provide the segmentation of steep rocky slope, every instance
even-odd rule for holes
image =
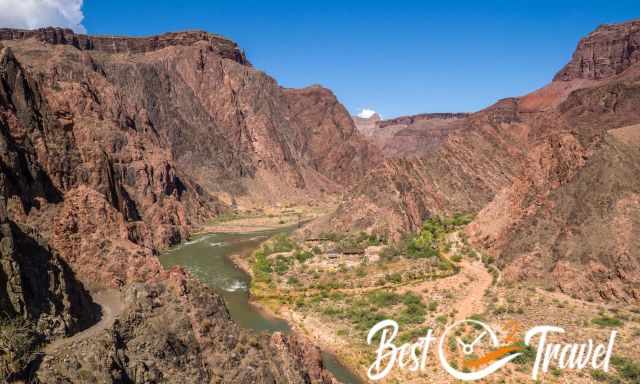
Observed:
[[[493,201],[481,211],[469,231],[473,238],[497,256],[504,267],[506,278],[534,280],[582,298],[597,299],[640,300],[640,270],[638,232],[639,216],[640,168],[637,160],[640,131],[640,116],[637,112],[640,94],[640,68],[631,67],[620,75],[611,77],[605,84],[576,91],[560,104],[555,113],[556,128],[532,144],[528,152],[526,166],[509,187],[499,193]]]
[[[31,234],[25,233],[25,228],[21,228],[7,218],[4,198],[0,201],[0,317],[16,318],[33,323],[39,334],[44,337],[52,337],[69,335],[89,325],[96,317],[99,310],[93,306],[90,297],[68,266],[44,244]]]
[[[354,228],[383,233],[397,240],[402,232],[416,230],[426,218],[435,213],[448,213],[477,211],[493,199],[495,193],[508,185],[521,166],[525,155],[523,144],[527,141],[528,128],[518,113],[518,99],[505,99],[486,109],[458,122],[464,125],[461,129],[448,135],[445,140],[421,157],[397,158],[388,159],[381,165],[375,168],[347,194],[335,215],[319,226],[343,231]]]
[[[559,72],[550,85],[523,97],[503,100],[489,108],[469,116],[459,123],[465,127],[453,133],[433,152],[414,160],[389,160],[375,170],[349,194],[327,226],[343,229],[359,228],[388,233],[397,237],[399,232],[416,229],[423,219],[431,215],[466,211],[479,213],[469,230],[472,240],[495,256],[505,271],[505,278],[513,280],[527,279],[562,290],[578,297],[594,299],[639,300],[640,272],[638,268],[638,182],[640,175],[637,159],[640,116],[637,112],[640,79],[636,47],[640,34],[639,21],[617,25],[602,26],[579,43],[571,62]],[[381,224],[377,217],[385,217]]]
[[[331,92],[318,86],[300,90],[282,89],[272,78],[253,68],[234,42],[203,32],[172,33],[148,38],[98,37],[79,35],[67,30],[51,28],[33,31],[0,30],[1,51],[0,62],[0,136],[5,150],[0,155],[0,188],[9,201],[9,214],[14,221],[31,225],[65,258],[84,281],[92,285],[120,285],[153,277],[161,271],[153,253],[186,237],[191,226],[209,220],[226,208],[224,202],[249,206],[266,202],[308,201],[342,190],[343,185],[361,177],[378,158],[376,150],[360,136],[348,114]]]
[[[130,286],[124,294],[125,311],[112,328],[95,338],[79,341],[45,358],[35,375],[43,383],[63,382],[68,383],[156,383],[160,382],[221,383],[334,383],[333,377],[324,370],[319,349],[293,336],[255,334],[243,330],[232,322],[222,299],[208,288],[184,275],[182,270],[172,270],[158,281]]]
[[[248,206],[298,200],[306,202],[342,191],[344,184],[360,178],[379,158],[376,150],[357,131],[349,115],[330,91],[316,86],[298,90],[281,88],[271,77],[253,68],[235,42],[203,32],[180,32],[145,38],[93,37],[55,28],[30,31],[0,29],[0,195],[8,202],[2,216],[2,257],[0,306],[13,318],[32,319],[41,334],[59,338],[95,322],[96,312],[83,288],[94,290],[113,285],[128,291],[125,313],[107,334],[83,340],[65,352],[30,362],[28,371],[46,382],[86,382],[90,378],[102,382],[234,382],[329,383],[333,380],[323,369],[319,351],[302,340],[281,335],[257,336],[241,330],[232,322],[219,296],[180,273],[163,271],[156,257],[158,250],[185,239],[193,226],[214,218],[232,203]],[[167,327],[166,318],[176,320]]]

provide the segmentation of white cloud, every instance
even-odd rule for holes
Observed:
[[[83,0],[0,0],[0,27],[32,29],[51,26],[70,28],[79,33],[87,33],[81,22],[85,18],[82,10]]]
[[[361,110],[361,111],[357,116],[361,118],[365,118],[366,119],[370,118],[377,113],[375,110],[365,108]]]

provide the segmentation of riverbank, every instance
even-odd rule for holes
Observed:
[[[277,300],[260,300],[250,293],[250,305],[269,316],[285,320],[289,324],[292,333],[305,338],[325,352],[333,356],[338,362],[342,366],[350,371],[363,383],[368,382],[365,374],[366,370],[360,362],[362,361],[362,356],[350,347],[350,341],[345,338],[336,337],[336,330],[321,320],[323,319],[310,316],[306,316],[293,310],[286,304]],[[231,261],[250,276],[253,280],[254,276],[249,259],[238,254],[230,256]]]
[[[231,316],[241,327],[261,331],[295,334],[313,343],[311,338],[268,308],[249,300],[250,272],[249,265],[243,262],[266,240],[274,236],[288,235],[298,227],[296,221],[285,219],[302,217],[307,220],[318,213],[297,214],[289,208],[285,215],[242,217],[229,218],[217,223],[215,229],[221,232],[209,233],[213,226],[195,236],[191,240],[164,253],[161,257],[162,264],[168,268],[175,265],[183,266],[193,275],[208,286],[216,288],[224,299]],[[326,367],[337,379],[346,384],[361,382],[339,362],[331,351],[323,350],[323,361]]]
[[[336,207],[329,205],[324,205],[320,206],[294,206],[279,208],[269,208],[256,210],[238,211],[222,215],[214,220],[197,228],[192,231],[194,236],[210,233],[242,233],[259,232],[300,226],[309,221],[315,219],[332,211]]]
[[[459,233],[464,224],[434,220],[425,232],[415,236],[431,242],[424,251],[416,250],[414,255],[403,255],[396,245],[386,244],[385,239],[366,234],[326,234],[320,239],[298,240],[277,238],[269,241],[251,255],[235,255],[231,260],[252,276],[251,301],[275,316],[285,319],[298,334],[304,335],[325,350],[331,351],[364,382],[369,382],[366,372],[375,359],[375,346],[366,344],[366,335],[370,328],[383,319],[396,319],[402,328],[397,338],[399,344],[424,336],[428,328],[441,329],[458,319],[480,314],[485,311],[484,297],[492,282],[492,277],[477,255]],[[424,375],[394,369],[384,381],[408,383],[424,381]],[[443,383],[450,379],[432,359],[428,361],[429,378]]]

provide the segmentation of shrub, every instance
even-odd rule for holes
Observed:
[[[271,261],[268,259],[264,251],[265,250],[259,250],[254,253],[255,261],[253,267],[253,271],[255,276],[257,280],[262,281],[270,281],[270,274],[272,273],[273,269]]]
[[[374,291],[376,292],[371,292],[367,294],[367,299],[369,303],[377,307],[385,307],[392,306],[400,302],[400,296],[394,292],[378,291]]]
[[[604,315],[600,317],[592,319],[592,323],[602,327],[617,327],[622,325],[623,321],[617,318]]]
[[[444,260],[440,260],[438,263],[438,269],[445,271],[451,270],[453,267],[448,261]]]
[[[409,293],[406,293],[403,299],[403,304],[408,305],[406,306],[415,305],[422,305],[422,299],[416,294],[412,292],[407,292]]]
[[[398,256],[402,253],[401,252],[396,246],[391,245],[383,248],[379,255],[381,260],[388,261],[389,261]]]
[[[426,307],[419,296],[414,293],[410,292],[405,295],[403,299],[403,303],[406,308],[400,313],[399,320],[401,323],[410,324],[418,324],[423,323],[425,318],[426,312]]]
[[[620,379],[616,381],[616,378],[612,376],[601,370],[595,370],[591,371],[591,376],[594,380],[598,382],[615,383],[620,383]]]
[[[314,257],[313,253],[306,251],[301,250],[297,250],[294,254],[295,259],[300,263],[302,264],[306,262],[308,260],[313,258]]]
[[[295,248],[295,244],[287,236],[283,234],[275,235],[272,241],[272,253],[285,252],[289,252]]]
[[[363,331],[367,331],[377,323],[386,318],[380,313],[376,311],[373,311],[368,308],[364,308],[359,306],[355,306],[348,309],[343,313],[343,316],[351,321],[355,325],[356,329]]]
[[[385,276],[385,280],[392,283],[397,283],[395,284],[402,282],[402,276],[401,274],[396,272],[397,273],[386,274]]]
[[[0,379],[4,382],[8,382],[15,378],[15,376],[23,372],[26,367],[36,356],[36,349],[42,338],[35,332],[33,324],[23,319],[18,319],[0,318]]]
[[[530,345],[525,345],[524,342],[520,342],[515,345],[519,347],[522,354],[514,359],[514,363],[521,365],[525,365],[530,363],[534,361],[536,357],[536,350]]]
[[[452,217],[451,224],[455,226],[464,226],[470,223],[473,219],[473,215],[469,214],[457,213]]]
[[[633,361],[627,358],[621,357],[613,357],[611,360],[612,365],[614,366],[622,377],[628,380],[633,383],[637,383],[640,382],[640,364]]]
[[[285,273],[289,270],[290,266],[292,263],[292,258],[287,257],[280,255],[279,254],[276,258],[275,263],[273,270],[277,273],[281,275]]]

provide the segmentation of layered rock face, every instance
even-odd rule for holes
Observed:
[[[464,121],[468,114],[462,113],[432,113],[400,117],[387,120],[377,120],[354,118],[357,126],[372,142],[376,144],[387,158],[403,158],[423,156],[435,150],[446,138],[449,134],[465,127]]]
[[[329,224],[335,228],[361,228],[398,235],[402,231],[415,229],[423,219],[434,214],[449,214],[457,212],[478,212],[477,218],[468,229],[472,241],[496,257],[506,279],[535,281],[581,298],[634,301],[640,300],[640,273],[638,255],[640,171],[637,160],[640,116],[636,110],[639,94],[640,67],[636,62],[637,21],[619,25],[602,27],[581,42],[574,57],[549,86],[524,97],[503,100],[491,107],[462,119],[463,128],[449,135],[435,151],[417,159],[387,161],[375,170],[349,194]],[[384,222],[374,221],[369,217],[385,217]]]
[[[220,383],[334,383],[334,378],[323,369],[320,350],[294,337],[287,337],[277,333],[271,336],[265,334],[259,335],[242,330],[231,320],[222,299],[205,286],[187,277],[180,270],[172,270],[166,278],[154,283],[131,285],[124,294],[127,308],[111,329],[95,339],[81,341],[44,360],[36,375],[41,382],[85,383],[89,382],[104,383],[122,382],[133,383],[167,382]]]
[[[4,149],[0,155],[0,190],[8,199],[8,214],[15,222],[29,225],[69,262],[87,283],[112,285],[149,277],[159,272],[159,265],[153,256],[154,250],[184,238],[192,221],[213,216],[222,206],[188,178],[179,175],[169,150],[162,148],[162,137],[151,127],[143,109],[136,111],[122,99],[123,90],[117,92],[90,63],[90,59],[73,47],[61,46],[58,56],[51,54],[46,46],[31,52],[28,72],[10,47],[4,47],[0,54],[0,139]],[[40,43],[34,40],[24,43],[36,48]],[[81,273],[85,267],[94,273]],[[74,62],[67,54],[79,61]]]
[[[596,80],[605,79],[621,73],[631,66],[640,61],[640,21],[633,21],[628,23],[601,26],[580,41],[570,62],[554,77],[554,81],[568,81],[576,79],[587,79]]]
[[[0,40],[19,40],[34,39],[47,44],[62,45],[70,45],[80,50],[99,51],[109,53],[126,53],[131,54],[155,51],[172,46],[190,46],[199,42],[207,42],[209,48],[219,56],[245,64],[249,64],[244,54],[235,43],[222,37],[200,31],[173,33],[166,33],[160,36],[144,37],[140,38],[113,36],[92,36],[76,34],[71,30],[51,27],[34,30],[21,30],[0,28]]]
[[[368,137],[374,134],[375,130],[377,129],[378,125],[382,120],[381,116],[377,113],[373,113],[370,117],[352,116],[354,122],[358,130],[364,135]]]

